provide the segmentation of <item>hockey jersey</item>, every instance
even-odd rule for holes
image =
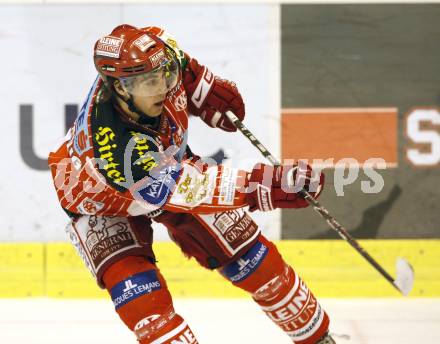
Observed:
[[[125,116],[110,97],[105,97],[103,81],[98,77],[93,84],[73,126],[68,132],[63,143],[49,155],[49,164],[58,198],[63,209],[70,215],[93,214],[105,216],[126,216],[153,215],[163,210],[175,212],[212,213],[234,209],[246,206],[245,196],[242,189],[247,173],[224,165],[211,165],[198,159],[190,151],[187,146],[188,113],[187,104],[187,93],[181,81],[167,95],[160,121],[156,130],[131,120]]]

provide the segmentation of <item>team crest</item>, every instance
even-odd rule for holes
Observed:
[[[187,107],[187,97],[185,92],[182,92],[179,96],[178,95],[174,101],[174,106],[177,111],[182,111],[186,109]]]
[[[104,203],[94,201],[88,198],[85,198],[77,207],[78,211],[82,214],[93,215],[95,214],[104,207]]]

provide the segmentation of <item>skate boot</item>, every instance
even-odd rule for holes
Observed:
[[[316,344],[336,344],[336,343],[332,337],[328,333],[322,337]]]

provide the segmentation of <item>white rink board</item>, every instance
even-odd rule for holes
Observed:
[[[110,301],[101,301],[37,299],[18,299],[14,300],[0,300],[0,342],[11,344],[51,344],[104,343],[109,344],[136,343],[132,333],[124,326],[117,316]],[[338,344],[389,344],[440,343],[440,299],[324,299],[320,301],[331,317],[331,329]],[[187,320],[201,343],[218,344],[240,344],[244,343],[263,344],[287,344],[292,342],[249,300],[225,300],[179,299],[175,301],[176,310]]]
[[[279,152],[280,62],[279,5],[134,5],[45,5],[0,5],[0,42],[3,52],[0,56],[0,64],[4,66],[0,88],[2,99],[2,128],[8,128],[0,137],[2,160],[0,175],[1,206],[0,241],[56,241],[65,240],[64,228],[67,218],[58,204],[49,172],[33,170],[24,163],[19,148],[20,137],[19,120],[19,106],[25,104],[33,105],[34,133],[33,147],[37,156],[43,160],[64,134],[64,105],[69,104],[81,104],[96,74],[92,60],[93,43],[100,37],[110,32],[113,27],[124,22],[139,26],[157,25],[165,28],[175,35],[182,48],[220,76],[236,81],[246,102],[247,116],[246,123],[277,156]],[[221,148],[235,161],[232,165],[248,169],[256,162],[264,159],[240,134],[232,135],[208,127],[197,118],[192,118],[190,126],[190,144],[194,152],[201,155],[211,155]],[[257,214],[257,221],[270,238],[279,238],[279,214]],[[154,236],[159,240],[167,238],[163,230]]]

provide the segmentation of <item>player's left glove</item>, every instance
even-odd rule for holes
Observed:
[[[307,164],[299,163],[301,164],[276,166],[261,164],[255,165],[248,178],[246,189],[246,198],[251,210],[269,211],[278,208],[304,208],[309,205],[299,192],[303,188],[308,191],[316,200],[322,192],[325,178],[322,171],[319,176],[314,176],[312,168]]]
[[[245,107],[241,95],[233,82],[216,77],[205,67],[199,64],[196,60],[191,58],[183,74],[183,85],[189,97],[188,107],[192,114],[200,117],[205,123],[214,128],[220,128],[228,132],[235,132],[236,128],[225,115],[226,111],[231,110],[242,121],[245,116]]]

